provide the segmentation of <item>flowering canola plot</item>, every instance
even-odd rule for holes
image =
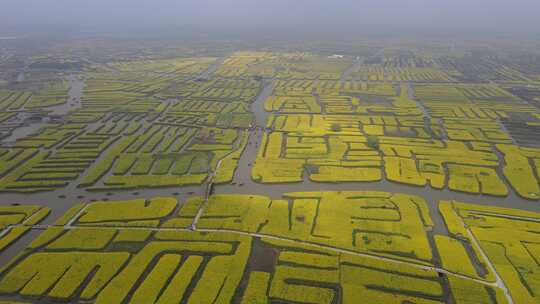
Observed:
[[[328,90],[315,85],[308,87],[278,87],[265,102],[265,110],[271,113],[267,121],[266,128],[252,173],[252,178],[259,183],[277,183],[300,182],[306,179],[317,182],[371,182],[383,179],[404,184],[419,186],[428,185],[436,189],[446,188],[456,191],[506,197],[511,189],[524,198],[535,200],[540,198],[538,157],[540,149],[536,147],[523,147],[505,125],[521,116],[536,120],[536,109],[496,85],[433,85],[421,84],[412,86],[403,84],[391,86],[381,91],[382,84],[365,84],[357,89],[350,89],[355,85],[348,82],[342,89]]]
[[[407,301],[414,303],[439,303],[451,300],[457,303],[507,303],[507,295],[497,283],[492,263],[515,301],[522,297],[528,302],[535,301],[534,268],[534,232],[517,239],[509,235],[508,241],[504,241],[505,229],[532,229],[537,213],[452,202],[440,202],[440,209],[451,235],[432,234],[433,223],[424,200],[419,197],[396,193],[376,192],[298,192],[285,194],[279,199],[253,195],[213,195],[205,205],[202,198],[194,197],[185,202],[179,202],[173,197],[156,197],[150,200],[104,201],[77,204],[51,225],[41,226],[30,223],[28,227],[45,230],[17,256],[0,270],[0,297],[16,296],[22,300],[67,301],[103,303],[269,303],[273,301],[300,303],[352,303],[360,297],[370,302],[400,303]],[[500,247],[520,244],[514,251],[501,255]],[[25,214],[36,210],[13,208],[12,214]],[[520,281],[518,270],[525,278]],[[483,251],[490,260],[485,261]]]
[[[466,60],[414,51],[384,49],[370,57],[332,56],[302,52],[238,51],[222,58],[202,57],[146,56],[85,65],[79,79],[85,83],[80,97],[72,99],[68,81],[59,80],[31,89],[0,89],[1,126],[13,139],[0,144],[0,200],[11,203],[0,207],[0,252],[8,258],[0,267],[0,303],[9,303],[284,303],[480,303],[539,303],[540,215],[535,212],[489,206],[491,200],[500,205],[534,206],[540,198],[540,137],[533,132],[540,124],[540,113],[533,99],[523,93],[533,79],[513,67],[482,61],[467,66]],[[14,132],[20,125],[13,123],[31,111],[41,120],[33,132],[19,136]],[[437,202],[439,195],[453,198],[458,195],[471,203],[477,198],[482,205],[443,200]],[[153,197],[157,187],[175,192],[175,197]],[[384,191],[354,191],[371,183]],[[405,193],[388,192],[396,182]],[[25,204],[26,197],[38,203]],[[54,114],[66,106],[65,114]],[[134,199],[118,200],[132,194]]]

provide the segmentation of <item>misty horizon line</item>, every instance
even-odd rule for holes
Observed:
[[[312,36],[332,36],[336,38],[352,35],[359,35],[372,38],[394,38],[400,36],[406,37],[423,36],[430,38],[438,38],[450,37],[455,38],[464,37],[492,39],[493,38],[518,38],[540,39],[540,32],[536,30],[527,31],[516,29],[498,29],[478,27],[474,28],[448,28],[444,29],[436,28],[381,26],[373,26],[361,28],[314,28],[310,29],[290,27],[268,27],[260,26],[249,28],[242,26],[202,26],[195,24],[169,25],[85,25],[81,26],[50,24],[43,24],[39,25],[19,26],[7,26],[0,29],[0,37],[9,38],[15,38],[50,36],[64,36],[73,38],[77,36],[85,37],[92,35],[99,37],[115,36],[131,38],[135,36],[151,35],[157,38],[164,36],[169,37],[174,34],[211,35],[221,34],[227,36],[257,35],[264,36],[281,35],[285,37]]]

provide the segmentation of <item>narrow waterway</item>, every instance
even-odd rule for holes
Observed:
[[[352,65],[345,70],[342,74],[340,78],[340,85],[342,85],[347,81],[348,81],[352,74],[360,69],[360,68],[364,63],[365,58],[361,57],[359,57],[354,60]]]
[[[154,189],[98,191],[89,191],[76,187],[77,181],[72,182],[68,187],[54,191],[33,194],[7,193],[0,195],[0,206],[15,203],[44,205],[52,209],[52,214],[39,224],[47,225],[51,224],[76,203],[83,201],[108,200],[122,200],[140,198],[147,199],[158,196],[172,196],[182,203],[190,197],[197,196],[208,197],[211,193],[222,194],[254,194],[267,196],[273,199],[280,199],[284,193],[306,191],[379,191],[415,195],[426,200],[430,214],[435,224],[434,230],[429,234],[448,234],[444,222],[438,210],[438,205],[441,200],[456,200],[471,203],[520,209],[530,211],[540,212],[540,206],[537,202],[524,199],[518,196],[510,188],[510,194],[506,197],[496,197],[451,191],[447,189],[439,190],[429,186],[417,187],[383,180],[378,182],[320,183],[306,179],[299,183],[275,184],[261,184],[251,180],[251,171],[256,161],[257,154],[260,148],[267,121],[270,114],[264,110],[264,101],[272,94],[273,88],[272,80],[263,80],[261,92],[250,107],[255,119],[254,127],[249,131],[248,143],[244,152],[241,156],[231,184],[213,185],[213,172],[206,184],[195,186],[171,187]],[[63,104],[46,108],[51,114],[62,116],[81,106],[81,98],[84,86],[84,80],[74,75],[69,78],[71,87],[68,100]],[[41,231],[37,227],[0,254],[0,265],[4,265],[31,242]],[[4,141],[9,142],[36,132],[47,122],[39,122],[18,128]],[[340,83],[347,81],[352,73],[360,68],[364,59],[356,60],[341,76]],[[209,79],[226,58],[221,58],[200,74],[200,78]],[[429,113],[415,97],[410,82],[407,86],[409,97],[417,102],[426,119],[430,120]],[[196,230],[196,219],[193,226]],[[197,217],[202,213],[202,208]]]
[[[198,78],[205,79],[207,79],[211,78],[211,77],[224,62],[226,59],[226,57],[220,57],[198,76]]]
[[[68,79],[70,86],[67,99],[64,103],[57,105],[41,108],[37,111],[33,109],[29,110],[24,109],[21,111],[17,111],[17,115],[14,120],[22,124],[18,127],[12,130],[10,135],[1,140],[1,144],[8,144],[36,133],[49,122],[49,117],[43,117],[42,119],[33,121],[28,121],[27,117],[45,112],[50,113],[50,115],[55,115],[62,116],[68,114],[69,112],[81,107],[81,99],[85,81],[76,75],[70,75]]]

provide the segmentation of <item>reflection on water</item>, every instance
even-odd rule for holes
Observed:
[[[447,234],[443,220],[438,210],[438,201],[443,200],[456,200],[470,203],[513,208],[531,211],[540,212],[540,205],[536,202],[523,199],[516,195],[512,190],[507,197],[496,197],[463,193],[447,190],[440,190],[429,187],[419,187],[395,183],[384,180],[377,182],[321,183],[305,180],[300,183],[276,184],[260,184],[251,180],[251,170],[256,160],[256,156],[261,144],[265,126],[269,113],[264,110],[264,102],[272,93],[273,88],[270,80],[264,80],[263,89],[251,106],[251,110],[255,117],[255,127],[250,132],[249,140],[245,150],[240,159],[231,184],[215,185],[213,189],[215,194],[253,194],[267,196],[273,199],[280,199],[284,193],[303,191],[379,191],[414,195],[424,198],[428,204],[431,216],[435,224],[433,233],[440,234]],[[203,196],[205,192],[205,185],[195,186],[171,187],[155,189],[100,191],[89,191],[76,187],[77,182],[72,182],[68,187],[53,191],[27,194],[19,193],[4,193],[0,195],[0,205],[6,205],[14,203],[35,204],[46,206],[52,209],[51,214],[44,220],[42,224],[51,224],[75,204],[83,201],[87,202],[98,200],[122,200],[140,198],[147,199],[158,196],[176,197],[181,203],[193,196]],[[65,103],[43,109],[52,114],[62,116],[81,106],[81,98],[84,86],[84,81],[72,75],[69,79],[71,85],[68,99]],[[0,265],[3,265],[30,243],[41,231],[34,229],[0,254]],[[5,143],[12,142],[37,132],[48,123],[46,118],[42,121],[28,122],[24,125],[13,130],[12,134],[1,142]],[[18,113],[18,120],[23,121],[30,113]],[[207,71],[209,76],[220,65],[217,64]],[[351,67],[351,71],[357,68],[362,62],[356,62],[355,66]]]
[[[45,112],[55,115],[62,116],[68,114],[69,112],[81,107],[81,101],[84,85],[84,80],[80,79],[75,75],[70,75],[68,79],[70,83],[70,89],[68,93],[68,98],[65,103],[57,105],[41,108],[37,115],[44,115]],[[36,111],[32,110],[32,112],[22,110],[24,111],[19,111],[15,120],[20,123],[24,122],[23,125],[12,130],[10,135],[1,141],[3,143],[12,143],[22,138],[29,136],[38,132],[42,127],[46,125],[49,120],[47,117],[37,120],[27,119]],[[20,72],[19,76],[24,77],[24,72]]]

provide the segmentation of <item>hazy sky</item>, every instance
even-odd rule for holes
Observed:
[[[46,25],[73,27],[77,25],[96,26],[164,27],[175,25],[187,25],[212,28],[236,28],[241,27],[275,29],[317,30],[324,28],[335,30],[344,29],[348,31],[378,29],[416,29],[420,28],[438,30],[502,30],[540,32],[540,0],[334,0],[171,0],[0,0],[0,26],[13,29],[30,28]]]

